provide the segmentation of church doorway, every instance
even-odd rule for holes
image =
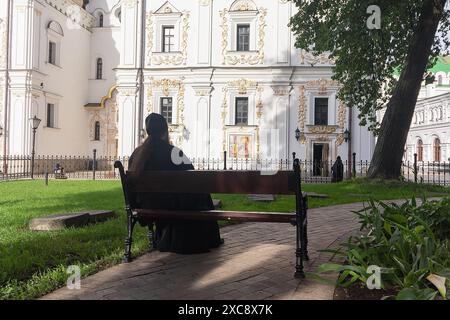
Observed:
[[[316,176],[324,176],[324,177],[328,176],[329,172],[328,172],[329,150],[329,144],[325,143],[314,143],[313,146],[313,175]]]

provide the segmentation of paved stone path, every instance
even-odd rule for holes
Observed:
[[[42,298],[45,299],[203,299],[333,299],[334,286],[317,282],[309,278],[298,280],[293,277],[295,261],[295,228],[286,224],[264,223],[245,223],[221,228],[221,233],[226,242],[223,246],[208,253],[195,255],[179,255],[170,253],[150,252],[130,263],[118,265],[81,280],[81,290],[70,290],[64,287]],[[309,251],[311,260],[306,264],[306,271],[313,271],[320,264],[328,261],[328,255],[317,251],[338,243],[350,233],[358,229],[356,218],[351,212],[362,208],[362,203],[312,209],[308,210],[309,218],[308,230],[309,236]]]

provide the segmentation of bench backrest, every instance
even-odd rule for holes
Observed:
[[[295,179],[294,172],[279,172],[273,175],[263,175],[258,171],[245,171],[241,172],[235,171],[146,171],[137,179],[133,176],[133,172],[127,172],[127,179],[132,182],[130,188],[130,192],[159,192],[182,193],[212,193],[235,194],[295,194]]]
[[[300,167],[298,159],[295,159],[292,171],[281,171],[271,174],[258,171],[146,171],[140,175],[139,180],[129,171],[125,173],[122,163],[117,160],[114,165],[119,170],[126,202],[127,204],[131,193],[153,193],[157,192],[180,193],[212,193],[235,194],[257,194],[300,195],[301,190]]]

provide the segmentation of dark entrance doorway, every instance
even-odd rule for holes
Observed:
[[[313,147],[313,175],[316,176],[321,176],[322,174],[322,161],[323,157],[324,145],[322,144],[314,144]]]

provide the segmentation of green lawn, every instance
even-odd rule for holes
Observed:
[[[68,181],[51,181],[47,187],[42,181],[1,182],[0,188],[0,299],[21,298],[34,298],[51,291],[65,283],[67,266],[74,264],[81,266],[83,277],[121,261],[126,227],[126,221],[123,209],[123,200],[119,181]],[[303,190],[330,195],[329,199],[310,199],[310,208],[328,205],[363,201],[371,197],[378,199],[389,199],[406,198],[416,195],[436,196],[450,191],[444,188],[400,183],[395,182],[385,183],[360,180],[338,184],[305,185]],[[57,213],[82,211],[88,209],[108,209],[118,212],[118,218],[101,224],[55,232],[32,232],[28,230],[28,223],[31,218]],[[277,197],[277,201],[268,204],[251,202],[246,196],[216,195],[214,197],[222,200],[224,210],[275,211],[288,212],[294,209],[294,198],[287,196]],[[142,254],[147,248],[146,231],[137,226],[133,244],[134,254]]]

